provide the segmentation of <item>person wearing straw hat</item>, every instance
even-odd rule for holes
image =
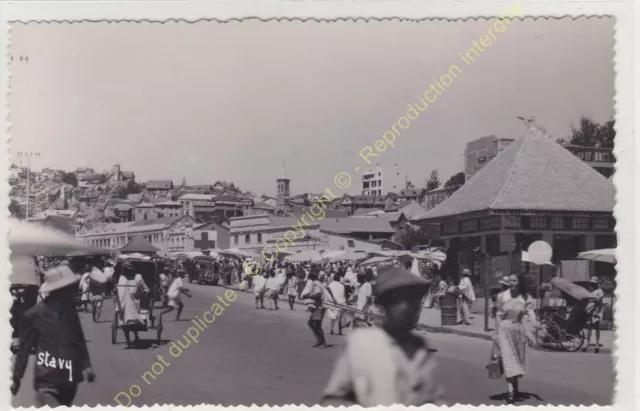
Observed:
[[[462,320],[457,324],[463,324],[470,325],[470,306],[475,300],[475,294],[472,283],[470,277],[472,274],[470,270],[465,268],[462,272],[462,277],[459,283],[458,288],[460,292],[460,307]]]
[[[28,363],[30,351],[35,347],[36,354],[34,385],[37,406],[71,406],[76,395],[78,384],[85,380],[91,383],[95,380],[95,374],[92,368],[85,338],[78,314],[72,302],[72,298],[76,291],[80,276],[73,273],[69,267],[57,266],[45,272],[45,280],[41,288],[42,292],[48,295],[45,299],[26,312],[20,343],[14,364],[11,391],[13,395],[17,394]]]
[[[585,309],[590,316],[587,325],[587,333],[586,344],[582,351],[586,352],[591,343],[591,339],[592,331],[595,331],[595,345],[594,352],[598,354],[600,345],[600,326],[603,315],[603,305],[602,300],[604,296],[604,292],[600,287],[599,283],[600,281],[597,276],[592,276],[589,282],[589,290],[592,298],[588,303]]]
[[[420,311],[422,298],[428,291],[429,283],[423,279],[400,267],[390,267],[380,270],[374,292],[377,302],[382,306],[384,313],[381,327],[363,328],[357,330],[348,337],[346,349],[335,364],[333,372],[323,393],[321,406],[360,405],[364,407],[387,406],[398,404],[409,406],[418,406],[430,403],[442,405],[444,391],[436,374],[436,365],[434,356],[425,337],[413,331]]]

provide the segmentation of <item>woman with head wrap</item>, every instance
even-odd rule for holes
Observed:
[[[149,289],[143,279],[141,274],[136,273],[133,265],[130,261],[124,260],[121,266],[121,274],[117,283],[116,307],[120,320],[123,325],[123,329],[127,343],[130,347],[129,331],[133,331],[136,343],[138,340],[138,331],[144,319],[141,315],[139,311],[140,298],[142,293],[148,293]]]

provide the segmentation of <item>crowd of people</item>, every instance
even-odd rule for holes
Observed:
[[[265,264],[256,270],[256,261],[222,258],[215,261],[224,281],[253,291],[256,309],[279,310],[279,299],[287,301],[290,310],[296,310],[296,303],[302,302],[309,314],[307,323],[316,341],[311,346],[318,349],[328,348],[323,329],[325,313],[330,317],[329,333],[342,335],[346,327],[352,328],[344,353],[339,358],[323,394],[322,405],[354,405],[373,406],[399,403],[405,405],[442,404],[444,391],[435,374],[435,360],[425,336],[414,331],[422,309],[433,306],[443,295],[452,294],[458,297],[462,324],[469,322],[470,304],[476,299],[471,270],[464,269],[456,286],[440,276],[435,265],[424,264],[421,271],[410,270],[411,262],[394,261],[384,266],[360,266],[353,262],[312,263],[279,261]],[[135,324],[141,322],[139,306],[141,295],[149,294],[149,288],[130,260],[120,261],[120,275],[114,285],[114,260],[71,268],[68,260],[39,261],[42,284],[34,301],[24,310],[13,375],[12,394],[19,390],[29,355],[35,348],[36,353],[61,360],[55,364],[69,364],[69,368],[37,362],[34,385],[38,405],[71,405],[79,382],[96,380],[77,311],[90,311],[95,322],[99,321],[104,298],[115,293],[116,311],[138,340]],[[539,326],[534,310],[535,304],[523,276],[514,274],[501,278],[501,289],[494,300],[495,331],[491,353],[508,385],[507,403],[514,403],[520,396],[519,381],[527,373],[527,345],[537,344],[531,331]],[[159,318],[160,326],[164,315],[174,311],[178,322],[184,306],[180,295],[192,296],[184,284],[186,270],[176,264],[164,266],[158,282],[163,308]],[[600,310],[588,310],[591,315],[589,337],[593,328],[598,341]],[[594,305],[602,295],[597,278],[591,278]],[[131,344],[126,330],[127,343]]]

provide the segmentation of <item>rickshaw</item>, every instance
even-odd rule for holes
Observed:
[[[536,333],[537,343],[542,350],[551,351],[560,351],[577,352],[584,344],[586,339],[585,330],[591,317],[599,308],[600,301],[592,297],[590,292],[583,287],[560,277],[556,277],[551,280],[551,284],[559,289],[564,299],[564,304],[559,306],[541,308],[537,310],[540,326]],[[588,307],[589,302],[595,301],[595,303]]]
[[[193,267],[192,269],[195,275],[195,281],[200,284],[217,285],[220,280],[220,276],[215,268],[215,264],[216,260],[212,257],[208,256],[199,256],[195,257],[191,260]],[[191,273],[189,273],[190,277],[191,279]]]
[[[150,260],[134,259],[131,258],[126,260],[132,264],[135,272],[141,275],[149,290],[149,294],[139,295],[138,313],[142,322],[134,324],[124,324],[123,310],[120,304],[119,296],[117,290],[115,297],[116,307],[111,328],[112,334],[112,344],[116,344],[118,328],[121,328],[124,332],[127,343],[130,343],[129,334],[130,330],[137,333],[141,331],[145,332],[153,329],[156,318],[154,315],[154,303],[158,300],[159,288],[159,271],[156,262]],[[122,287],[119,283],[120,277],[122,274],[122,268],[123,260],[116,262],[115,269],[113,277],[117,288]],[[160,323],[156,329],[157,333],[157,343],[161,341],[162,327]]]

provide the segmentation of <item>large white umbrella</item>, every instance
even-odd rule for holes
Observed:
[[[392,257],[377,256],[369,259],[365,261],[360,264],[361,266],[378,265],[376,264],[386,263],[394,260],[394,258]]]
[[[66,233],[56,229],[36,223],[28,223],[19,221],[14,219],[10,219],[10,229],[8,237],[10,249],[14,252],[29,255],[64,256],[79,251],[95,254],[105,254],[110,251],[93,247],[85,244],[76,238]]]
[[[335,262],[340,261],[344,261],[355,262],[364,260],[368,258],[372,254],[369,252],[349,250],[344,253],[340,255],[334,257],[330,260]]]
[[[615,256],[615,249],[611,248],[612,249],[604,249],[594,250],[582,252],[578,254],[578,259],[582,259],[603,262],[614,264],[616,264],[617,260]]]
[[[299,253],[287,256],[287,257],[283,258],[288,261],[295,262],[319,262],[323,261],[323,257],[318,251],[312,250],[304,251]]]

